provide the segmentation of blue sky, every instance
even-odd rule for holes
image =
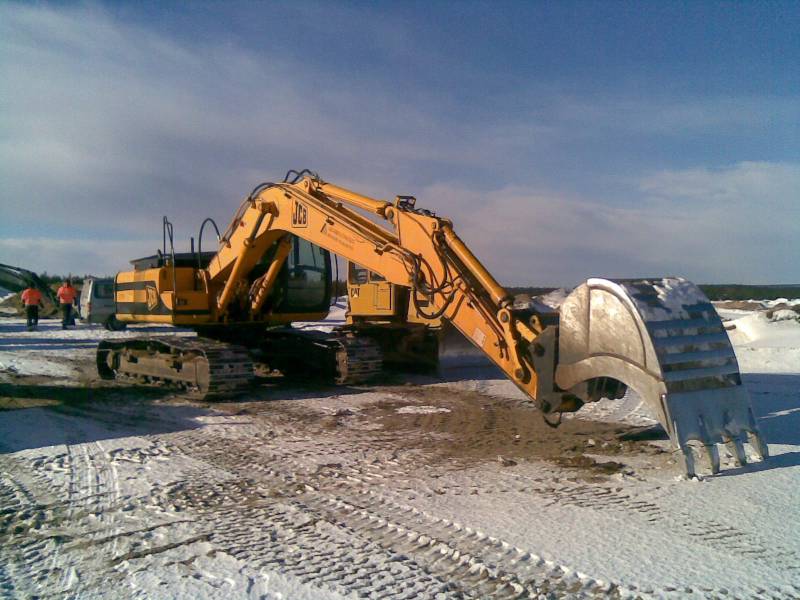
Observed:
[[[800,5],[793,3],[404,2],[400,3],[6,3],[0,5],[0,260],[39,271],[112,273],[126,267],[128,259],[152,252],[160,241],[160,215],[169,214],[181,239],[194,235],[204,216],[212,216],[224,227],[241,198],[260,181],[279,178],[287,169],[310,167],[327,179],[382,198],[414,193],[424,205],[453,220],[457,230],[504,284],[573,285],[590,276],[628,277],[678,273],[700,282],[800,282]]]

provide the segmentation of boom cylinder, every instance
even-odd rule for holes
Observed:
[[[267,214],[269,219],[267,230],[274,216],[266,211],[262,211],[259,215],[247,238],[243,239],[241,242],[242,249],[238,255],[219,298],[216,310],[220,313],[224,313],[233,295],[235,287],[244,274],[244,268],[247,261],[247,256],[255,244],[254,241],[259,228]]]
[[[290,236],[286,235],[280,240],[272,261],[266,273],[261,279],[251,304],[251,311],[254,315],[259,312],[269,292],[272,288],[283,265],[291,249],[292,245]]]

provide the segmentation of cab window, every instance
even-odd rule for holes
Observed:
[[[359,285],[368,283],[369,277],[369,271],[361,266],[351,262],[349,265],[349,281],[351,284],[355,284]]]
[[[327,308],[329,303],[330,285],[330,256],[328,251],[306,241],[295,237],[293,241],[293,245],[286,262],[287,280],[287,289],[286,300],[281,307],[281,311],[299,312]]]
[[[95,282],[93,285],[93,297],[101,299],[112,299],[114,294],[114,290],[113,283],[101,283]]]

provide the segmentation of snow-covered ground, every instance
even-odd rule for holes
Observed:
[[[462,378],[413,377],[412,383],[344,388],[265,385],[240,401],[212,405],[188,401],[161,389],[105,385],[92,378],[93,347],[98,339],[158,332],[153,326],[115,334],[87,325],[63,332],[56,321],[42,321],[39,332],[27,332],[21,319],[0,319],[0,400],[11,406],[42,403],[38,408],[0,411],[0,598],[268,598],[272,599],[598,597],[653,598],[800,598],[800,321],[782,312],[722,310],[772,458],[735,469],[727,456],[720,476],[685,481],[662,440],[637,439],[629,424],[648,422],[645,414],[625,415],[638,406],[635,396],[610,404],[599,415],[623,417],[627,425],[571,419],[558,430],[548,430],[513,385],[489,372],[470,371]]]
[[[37,331],[27,331],[25,318],[12,318],[0,319],[0,373],[13,373],[23,375],[38,375],[64,379],[77,383],[77,379],[80,374],[80,365],[86,362],[91,363],[98,342],[102,339],[120,339],[140,335],[176,334],[181,335],[196,335],[191,331],[178,329],[166,326],[134,325],[124,331],[116,332],[107,331],[100,325],[89,325],[79,322],[77,327],[63,330],[59,319],[40,319]]]

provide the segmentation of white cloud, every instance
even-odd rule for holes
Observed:
[[[452,212],[457,229],[502,282],[518,284],[574,284],[590,276],[623,277],[683,275],[701,282],[796,282],[800,277],[800,165],[788,163],[746,162],[720,169],[692,169],[661,172],[644,177],[639,184],[641,202],[624,206],[510,185],[484,194],[452,185],[440,185],[425,189],[425,199],[464,209]]]
[[[90,239],[20,238],[0,238],[0,262],[27,269],[38,273],[47,272],[51,274],[81,276],[87,274],[100,276],[113,275],[119,271],[130,269],[129,260],[147,255],[154,254],[161,240],[150,242],[135,240],[101,241]]]
[[[287,168],[312,167],[329,179],[382,198],[401,193],[416,194],[424,205],[449,218],[503,283],[570,284],[592,275],[631,276],[665,273],[684,274],[702,281],[787,281],[800,279],[791,247],[798,235],[798,166],[794,163],[745,162],[718,169],[667,170],[628,180],[621,199],[565,192],[530,159],[532,151],[571,158],[559,141],[616,131],[666,135],[757,125],[769,113],[776,120],[796,119],[800,103],[778,98],[663,100],[606,96],[590,100],[549,90],[519,88],[537,109],[524,119],[525,97],[511,104],[519,109],[514,117],[503,114],[503,97],[489,97],[489,108],[473,108],[476,118],[459,120],[447,111],[468,96],[441,97],[422,89],[392,89],[360,77],[355,68],[322,74],[285,55],[257,53],[244,47],[200,37],[179,41],[114,18],[96,6],[57,8],[6,3],[0,7],[0,213],[0,261],[52,272],[114,272],[160,243],[162,214],[172,217],[183,250],[205,216],[215,217],[223,229],[244,194],[265,178],[279,178]],[[480,190],[459,176],[469,172],[491,173],[502,170],[519,175],[503,183],[480,175]],[[394,27],[385,41],[390,54],[405,47]]]
[[[687,202],[720,209],[735,208],[745,209],[763,206],[774,216],[797,216],[800,212],[800,165],[793,163],[777,163],[748,161],[720,168],[699,168],[658,172],[643,178],[640,184],[641,191],[657,199]],[[773,225],[779,225],[787,219],[773,219]]]

